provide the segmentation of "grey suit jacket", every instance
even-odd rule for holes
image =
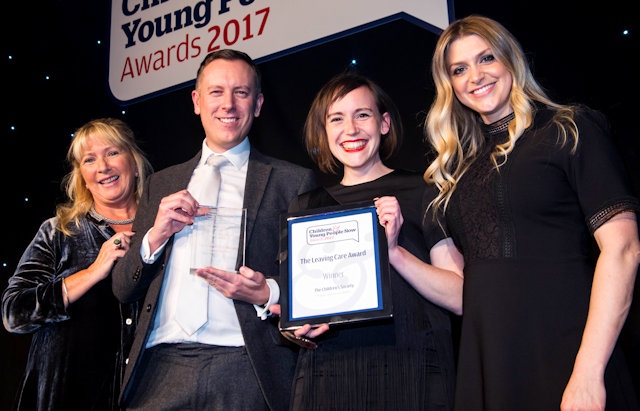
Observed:
[[[173,238],[169,240],[162,255],[152,264],[144,264],[139,251],[144,234],[153,226],[161,198],[186,188],[201,156],[201,151],[196,156],[184,163],[169,167],[151,175],[146,183],[143,197],[140,201],[132,230],[136,232],[131,243],[130,251],[115,264],[112,274],[114,295],[122,302],[132,302],[144,297],[133,342],[125,369],[120,397],[121,405],[125,406],[133,391],[141,388],[137,387],[136,368],[140,363],[153,322],[169,256],[172,250]],[[243,206],[247,208],[247,236],[245,264],[249,267],[277,280],[279,276],[278,261],[279,235],[281,214],[286,212],[290,202],[300,194],[317,186],[312,170],[287,162],[263,155],[252,147],[250,152]],[[266,402],[270,409],[276,411],[287,410],[289,406],[290,389],[298,351],[289,345],[282,344],[282,338],[274,322],[270,320],[260,320],[252,304],[234,300],[237,314],[248,353]]]

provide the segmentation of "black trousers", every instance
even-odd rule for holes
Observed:
[[[244,347],[225,347],[200,344],[161,344],[146,350],[139,374],[138,390],[134,393],[127,410],[183,410],[246,411],[267,410],[264,398]]]

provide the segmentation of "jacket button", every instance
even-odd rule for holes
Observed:
[[[127,325],[131,325],[133,322],[134,321],[130,318],[126,318],[125,323]]]
[[[146,307],[146,311],[149,312],[151,311],[151,304],[148,304]]]

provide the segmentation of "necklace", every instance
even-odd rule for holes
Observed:
[[[100,214],[95,210],[94,205],[92,205],[90,211],[89,209],[89,214],[97,220],[99,221],[103,221],[109,224],[114,225],[124,225],[132,223],[134,221],[135,217],[123,220],[115,220],[105,217]]]

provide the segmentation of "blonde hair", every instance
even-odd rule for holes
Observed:
[[[72,170],[62,178],[62,187],[66,194],[68,199],[65,203],[59,204],[56,208],[56,216],[59,224],[55,227],[66,235],[73,235],[68,223],[74,222],[77,228],[79,224],[79,217],[85,216],[90,209],[94,200],[92,194],[87,188],[80,169],[81,159],[88,146],[88,138],[97,137],[105,142],[118,148],[132,157],[135,163],[137,172],[135,196],[136,204],[140,200],[145,179],[152,171],[152,166],[136,142],[133,132],[128,125],[121,120],[113,118],[103,118],[90,121],[77,129],[67,153],[66,159]]]
[[[451,44],[458,39],[471,35],[477,35],[488,44],[497,60],[501,62],[512,75],[512,82],[509,102],[514,111],[514,117],[508,125],[508,141],[495,146],[491,156],[496,169],[506,162],[518,139],[533,122],[537,102],[555,111],[553,122],[558,127],[560,145],[566,144],[570,134],[573,139],[574,152],[578,142],[578,130],[574,121],[575,107],[562,105],[552,101],[534,78],[521,46],[514,36],[498,22],[482,16],[472,15],[451,23],[440,36],[436,45],[431,64],[431,70],[436,89],[436,96],[431,106],[424,125],[425,138],[435,151],[436,157],[423,174],[426,183],[433,183],[439,188],[439,195],[429,204],[444,212],[460,178],[482,149],[484,140],[480,126],[482,121],[477,113],[459,102],[452,87],[447,61],[447,53]]]

